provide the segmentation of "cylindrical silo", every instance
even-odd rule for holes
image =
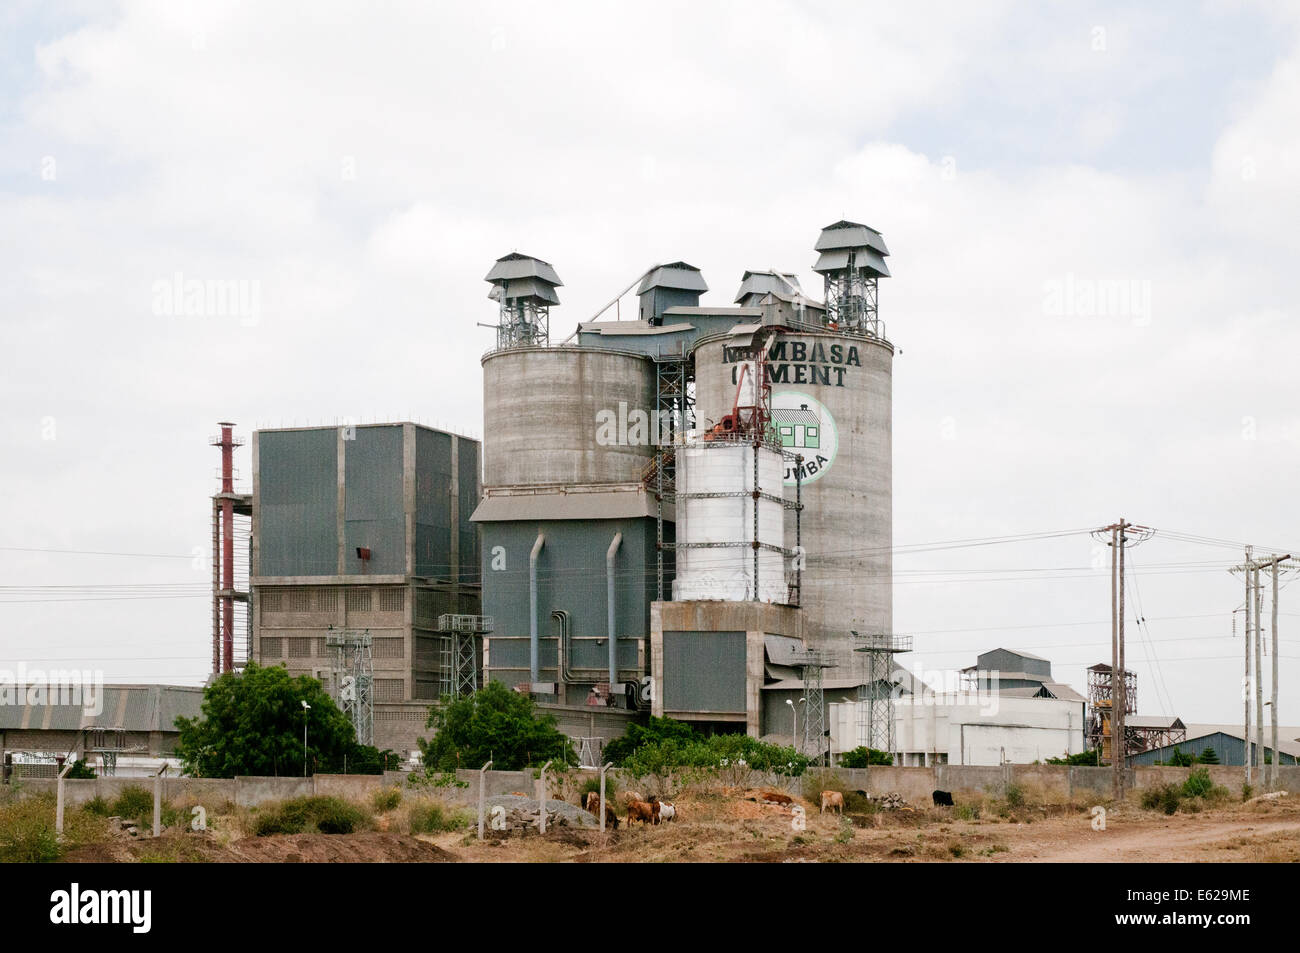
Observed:
[[[780,330],[770,344],[767,368],[772,387],[772,422],[786,451],[802,454],[806,460],[802,489],[801,543],[807,553],[800,602],[805,609],[809,641],[845,652],[851,648],[850,629],[864,634],[892,632],[892,516],[891,395],[892,345],[882,339],[833,331]],[[734,334],[703,339],[696,348],[696,422],[704,430],[732,411],[746,351]],[[784,482],[788,496],[794,493],[795,473],[787,462]],[[787,516],[787,544],[794,546],[793,514]]]
[[[570,346],[561,347],[518,347],[492,352],[484,357],[484,487],[628,483],[639,482],[658,441],[655,417],[655,371],[651,359],[626,352]]]
[[[748,437],[719,437],[713,440],[694,439],[677,449],[676,572],[673,598],[678,601],[707,600],[786,602],[788,597],[784,553],[783,454]]]

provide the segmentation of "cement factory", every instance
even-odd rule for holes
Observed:
[[[898,662],[913,642],[893,631],[891,402],[894,353],[877,302],[889,252],[880,231],[842,220],[822,229],[813,247],[824,300],[808,298],[791,271],[746,270],[730,306],[702,304],[708,286],[700,268],[680,260],[646,269],[599,313],[556,342],[550,326],[562,282],[553,264],[517,252],[500,257],[486,273],[496,342],[483,357],[483,442],[409,422],[257,430],[251,440],[252,490],[236,487],[234,423],[220,423],[221,490],[212,497],[212,675],[239,670],[250,660],[319,679],[354,723],[358,741],[415,758],[431,705],[496,680],[528,695],[573,740],[584,765],[599,765],[602,745],[649,715],[687,721],[705,733],[742,732],[823,758],[864,745],[891,754],[899,765],[1026,763],[1095,749],[1111,760],[1111,667],[1089,668],[1088,697],[1053,679],[1048,659],[1002,647],[981,653],[956,692],[927,683]],[[122,686],[101,719],[13,709],[0,726],[0,748],[20,752],[76,751],[110,773],[134,760],[151,765],[168,755],[175,715],[197,715],[201,692],[176,686]],[[1245,744],[1228,729],[1136,714],[1136,675],[1128,671],[1123,698],[1129,759],[1203,738],[1231,757]],[[633,288],[640,302],[634,320],[607,316]]]
[[[832,744],[828,705],[866,700],[907,642],[891,634],[891,377],[894,352],[878,309],[878,282],[889,275],[885,238],[870,226],[841,220],[820,231],[813,270],[824,277],[824,301],[808,298],[791,272],[747,270],[729,307],[701,304],[708,287],[700,267],[681,261],[655,265],[633,282],[640,305],[634,321],[597,315],[557,342],[550,326],[563,284],[553,264],[518,252],[499,258],[485,275],[496,310],[495,345],[483,358],[484,442],[410,423],[256,431],[252,438],[252,493],[235,491],[233,425],[222,424],[223,490],[213,498],[213,672],[239,668],[247,658],[322,678],[355,718],[360,739],[402,752],[414,749],[430,704],[494,678],[531,695],[572,737],[597,748],[645,713],[690,721],[703,730],[793,737],[789,708],[802,699],[800,745],[817,752]],[[247,587],[237,584],[235,541],[248,547]],[[893,732],[866,704],[863,731]]]

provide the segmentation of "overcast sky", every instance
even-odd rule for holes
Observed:
[[[515,249],[553,262],[565,284],[551,324],[561,338],[653,263],[684,259],[703,269],[713,304],[730,304],[744,269],[791,269],[819,297],[812,247],[820,228],[844,216],[879,228],[893,251],[880,309],[894,344],[895,628],[916,635],[911,667],[960,668],[997,645],[1034,650],[1082,692],[1086,665],[1109,658],[1109,574],[1086,530],[1124,517],[1162,531],[1131,552],[1136,571],[1129,636],[1140,710],[1199,722],[1239,720],[1242,639],[1233,635],[1241,541],[1300,553],[1300,412],[1295,401],[1300,200],[1300,13],[1294,4],[869,4],[229,4],[13,4],[0,10],[0,663],[101,668],[109,681],[202,682],[210,661],[209,504],[219,454],[206,443],[221,419],[253,427],[411,418],[477,436],[482,430],[480,355],[493,344],[484,276],[494,259]],[[176,279],[244,282],[252,295],[241,315],[191,314],[164,293]],[[1300,725],[1300,585],[1282,597],[1282,722]],[[936,550],[918,544],[1079,529],[1051,540]]]

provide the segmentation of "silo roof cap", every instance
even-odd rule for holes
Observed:
[[[870,248],[882,256],[888,256],[889,252],[880,232],[866,225],[845,220],[841,220],[823,229],[813,249],[822,252],[833,249],[842,249],[862,247]]]
[[[497,283],[525,278],[533,278],[553,286],[562,286],[562,282],[551,264],[531,256],[516,253],[512,253],[497,260],[485,278],[487,282]]]
[[[655,287],[661,287],[692,291],[706,292],[708,287],[703,278],[699,268],[682,261],[658,266],[644,278],[637,290],[638,296]]]
[[[787,295],[791,293],[800,294],[801,290],[797,276],[793,273],[766,271],[752,271],[746,270],[742,278],[742,283],[734,301],[740,302],[747,296],[754,293],[763,294],[774,292]]]

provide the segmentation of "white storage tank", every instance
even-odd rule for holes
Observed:
[[[698,600],[757,601],[786,604],[789,596],[784,550],[783,457],[778,449],[764,443],[755,447],[752,437],[723,437],[708,441],[693,433],[686,444],[677,448],[676,573],[673,598],[678,601]]]

